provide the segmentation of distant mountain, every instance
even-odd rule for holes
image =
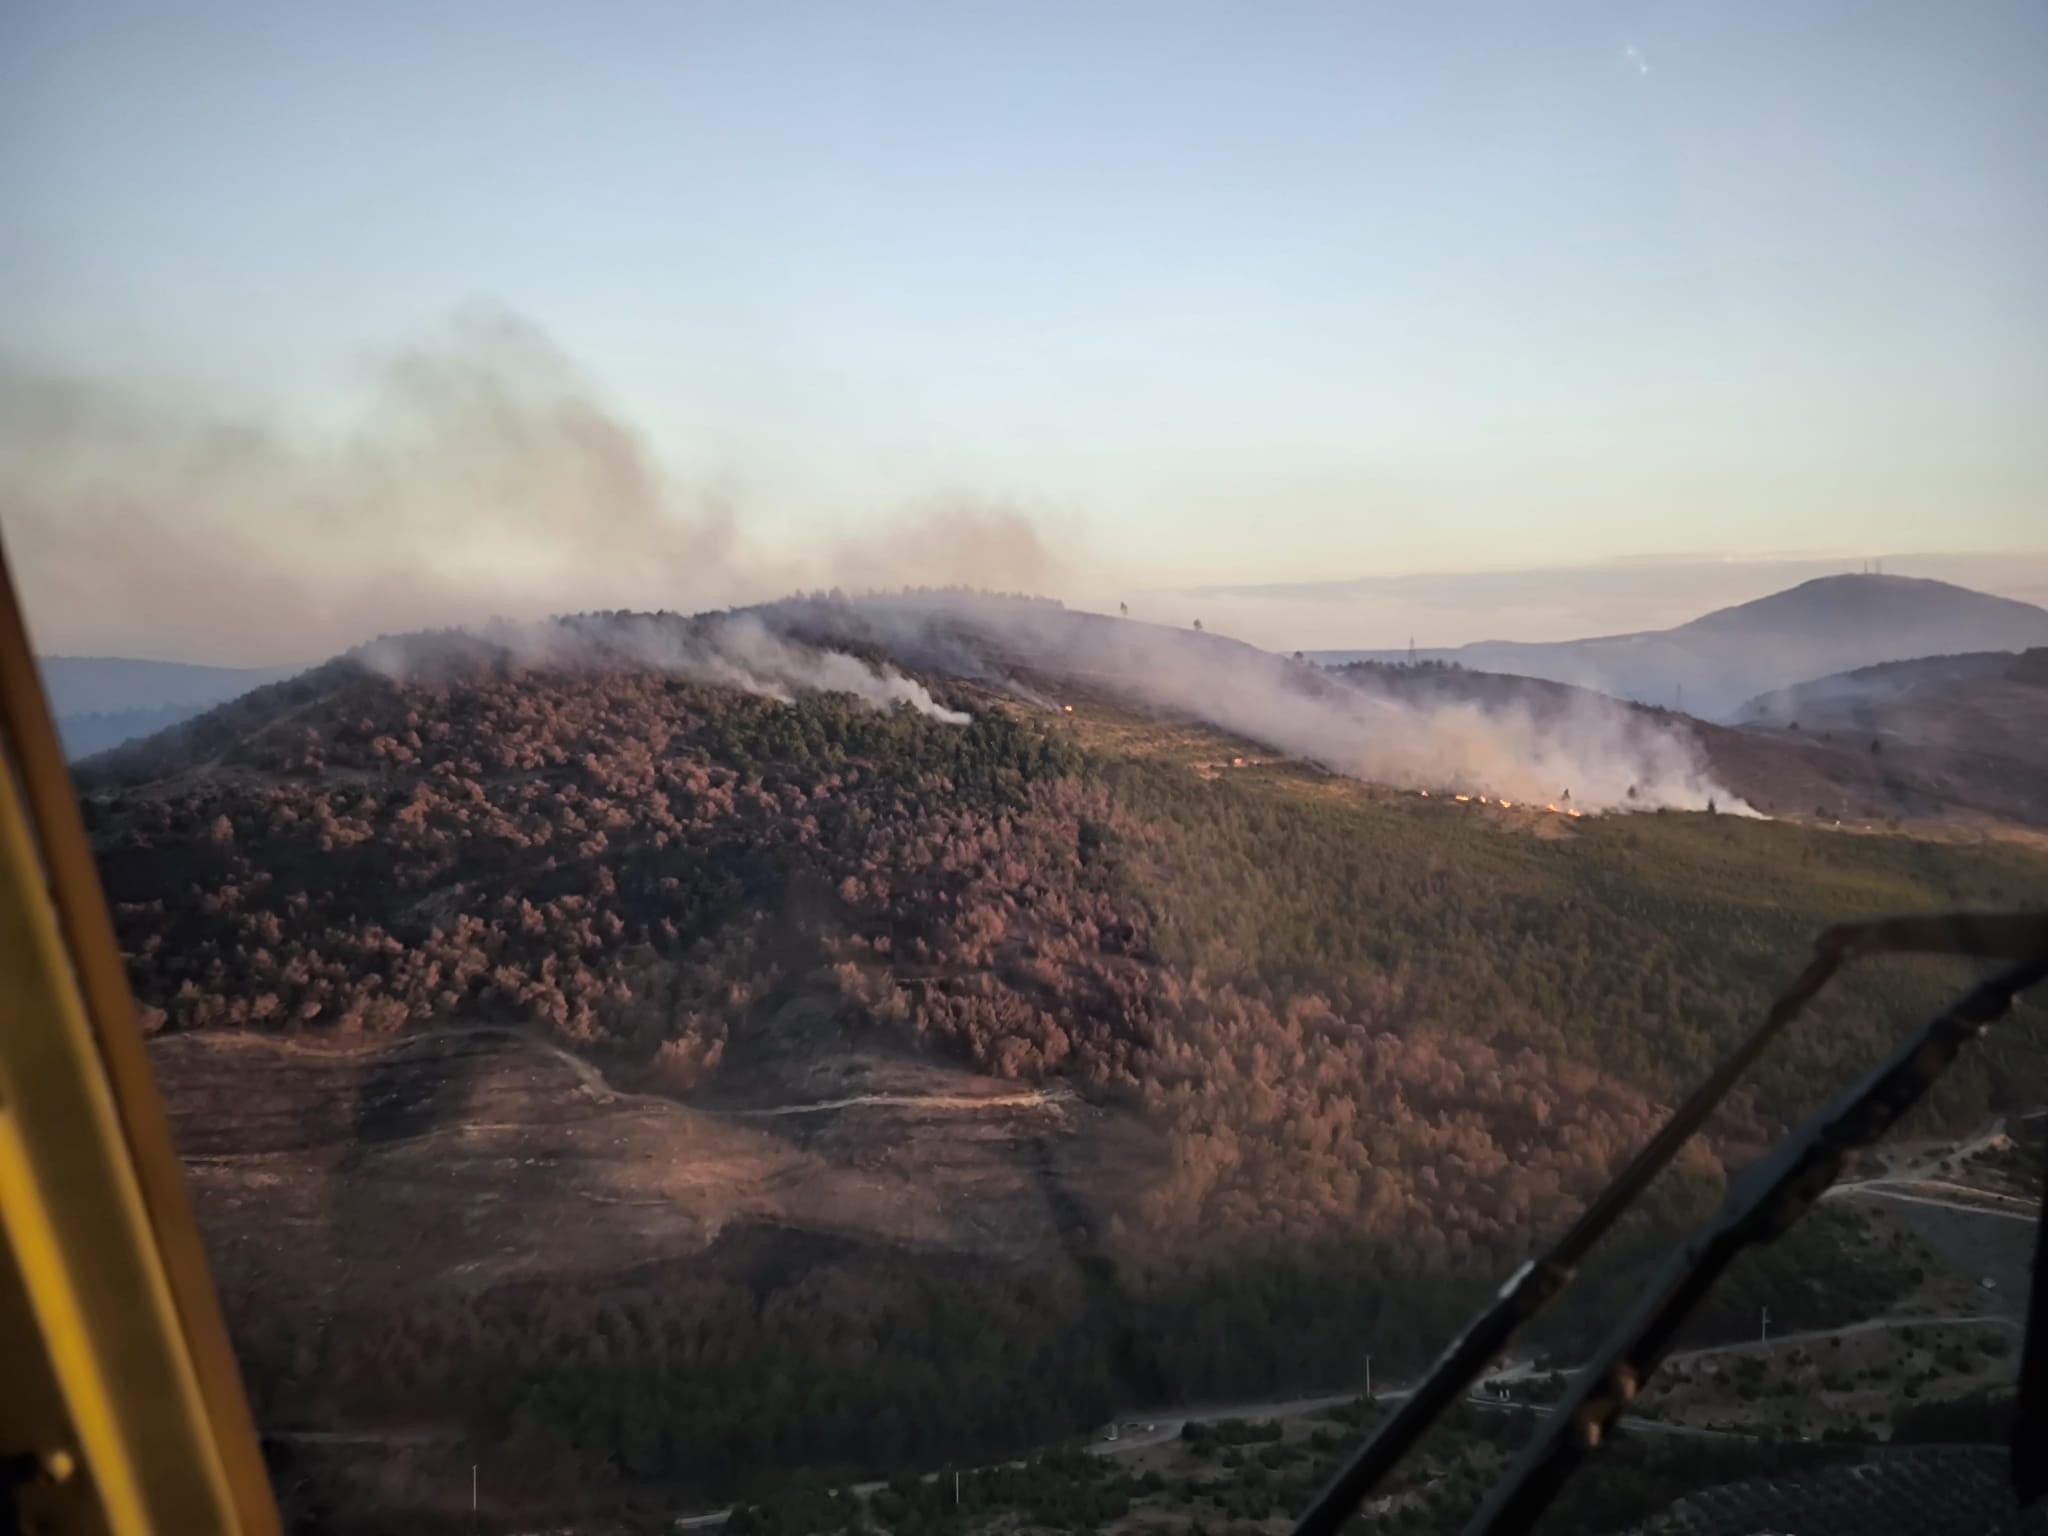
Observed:
[[[2048,645],[2048,609],[1932,580],[1881,575],[1843,575],[1817,579],[1755,601],[1716,611],[1674,629],[1563,642],[1529,643],[1494,641],[1416,653],[1420,658],[1559,681],[1653,704],[1678,707],[1707,719],[1727,719],[1760,693],[1883,662],[1968,652],[2013,651]],[[1319,663],[1401,660],[1406,653],[1382,651],[1325,651],[1310,656]]]
[[[164,729],[265,684],[292,675],[298,668],[235,668],[112,657],[47,656],[38,659],[43,681],[67,756],[75,760]]]
[[[293,667],[229,667],[101,656],[40,656],[38,663],[54,714],[112,713],[130,709],[174,706],[210,707],[301,669]]]
[[[138,739],[145,738],[190,719],[206,710],[206,705],[172,704],[110,711],[67,714],[55,717],[65,757],[74,762]]]

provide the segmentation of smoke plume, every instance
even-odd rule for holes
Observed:
[[[944,724],[966,725],[970,715],[941,706],[924,684],[894,669],[842,652],[804,644],[768,629],[759,618],[747,613],[686,618],[670,614],[604,613],[539,622],[494,621],[473,629],[381,637],[348,653],[365,666],[397,681],[436,681],[487,665],[534,669],[640,668],[787,703],[805,692],[845,693],[885,711],[902,705]]]
[[[1586,810],[1720,807],[1742,813],[1749,808],[1714,780],[1689,732],[1666,719],[1593,694],[1571,694],[1536,705],[1525,699],[1429,698],[1351,686],[1316,668],[1226,638],[1070,611],[1058,604],[961,593],[929,593],[848,601],[792,600],[762,610],[769,623],[807,636],[883,646],[906,665],[1011,689],[1030,699],[1056,699],[1059,688],[1093,690],[1203,722],[1352,777],[1404,788],[1489,795],[1542,804],[1569,794],[1572,805]]]
[[[540,664],[605,650],[680,675],[778,698],[824,688],[958,722],[916,679],[845,652],[851,640],[879,644],[905,666],[981,682],[1042,703],[1081,682],[1159,710],[1181,713],[1347,774],[1391,784],[1551,800],[1568,788],[1581,807],[1728,804],[1682,732],[1600,699],[1538,712],[1519,700],[1420,700],[1348,687],[1311,668],[1227,640],[1065,611],[1056,605],[952,595],[921,600],[780,602],[746,616],[686,621],[663,615],[535,623],[532,616],[578,608],[691,610],[827,584],[967,583],[1006,590],[1043,587],[1061,572],[1031,523],[1007,506],[970,502],[923,507],[813,557],[772,557],[749,539],[734,498],[713,480],[677,478],[537,328],[500,310],[470,309],[432,342],[382,359],[361,409],[346,428],[319,435],[208,411],[176,398],[45,376],[0,362],[0,503],[12,561],[42,648],[269,662],[328,654],[366,634],[465,623],[505,653]],[[396,671],[421,664],[419,638],[365,647],[364,659]]]
[[[335,428],[286,427],[273,413],[211,406],[198,393],[51,376],[0,357],[0,511],[12,566],[43,652],[159,656],[262,666],[329,655],[371,634],[601,608],[692,610],[770,597],[807,586],[917,581],[1042,588],[1059,570],[1029,519],[998,502],[940,501],[874,519],[853,536],[821,538],[815,552],[777,553],[748,532],[743,497],[716,475],[674,470],[537,327],[499,308],[469,307],[426,342],[377,358]]]

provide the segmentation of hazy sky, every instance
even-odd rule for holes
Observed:
[[[0,520],[46,647],[270,658],[469,610],[740,597],[846,567],[870,574],[957,501],[976,507],[962,566],[916,568],[1097,600],[1117,592],[1362,579],[1352,608],[1265,606],[1244,628],[1271,643],[1398,644],[1411,629],[1380,582],[1409,574],[1591,565],[1646,556],[2048,551],[2048,6],[2032,0],[1540,4],[808,3],[147,4],[0,6]],[[1442,609],[1437,644],[1512,630],[1484,581]],[[1040,557],[986,531],[1015,512],[1046,535]],[[1674,585],[1668,622],[1708,589]],[[409,410],[444,413],[421,442]]]

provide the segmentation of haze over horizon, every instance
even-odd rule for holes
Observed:
[[[1493,640],[1532,642],[1576,640],[1657,631],[1818,578],[1851,573],[1881,562],[1884,574],[1939,580],[2038,605],[2048,604],[2048,555],[1929,555],[1865,561],[1801,555],[1750,560],[1646,557],[1590,566],[1402,574],[1323,582],[1281,583],[1268,588],[1136,589],[1130,599],[1083,597],[1069,603],[1082,610],[1111,611],[1122,601],[1134,620],[1178,626],[1203,618],[1204,629],[1277,651],[1395,651],[1412,640],[1419,650],[1441,650]],[[45,656],[110,657],[248,668],[309,665],[376,637],[416,629],[475,626],[502,615],[477,611],[354,633],[309,649],[268,651],[211,645],[202,635],[181,646],[92,642],[39,646]],[[39,631],[52,637],[71,632],[58,621]],[[765,596],[792,596],[804,588],[794,586]]]
[[[2048,103],[2034,87],[2048,32],[2039,7],[1583,5],[1566,11],[1182,6],[597,7],[157,8],[114,2],[0,17],[0,283],[0,524],[43,649],[260,664],[313,659],[382,631],[593,607],[708,607],[812,586],[967,581],[1226,631],[1279,649],[1551,639],[1658,628],[1865,560],[2037,602],[2048,596],[2048,446],[2035,428],[2048,405]]]

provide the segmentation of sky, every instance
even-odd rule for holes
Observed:
[[[2048,580],[2048,9],[2035,0],[1481,4],[928,3],[100,3],[0,7],[0,529],[43,648],[258,662],[308,659],[380,630],[571,607],[705,606],[818,583],[953,579],[1179,615],[1285,647],[1537,639],[1678,621],[1807,568],[1919,570],[2030,596]]]

